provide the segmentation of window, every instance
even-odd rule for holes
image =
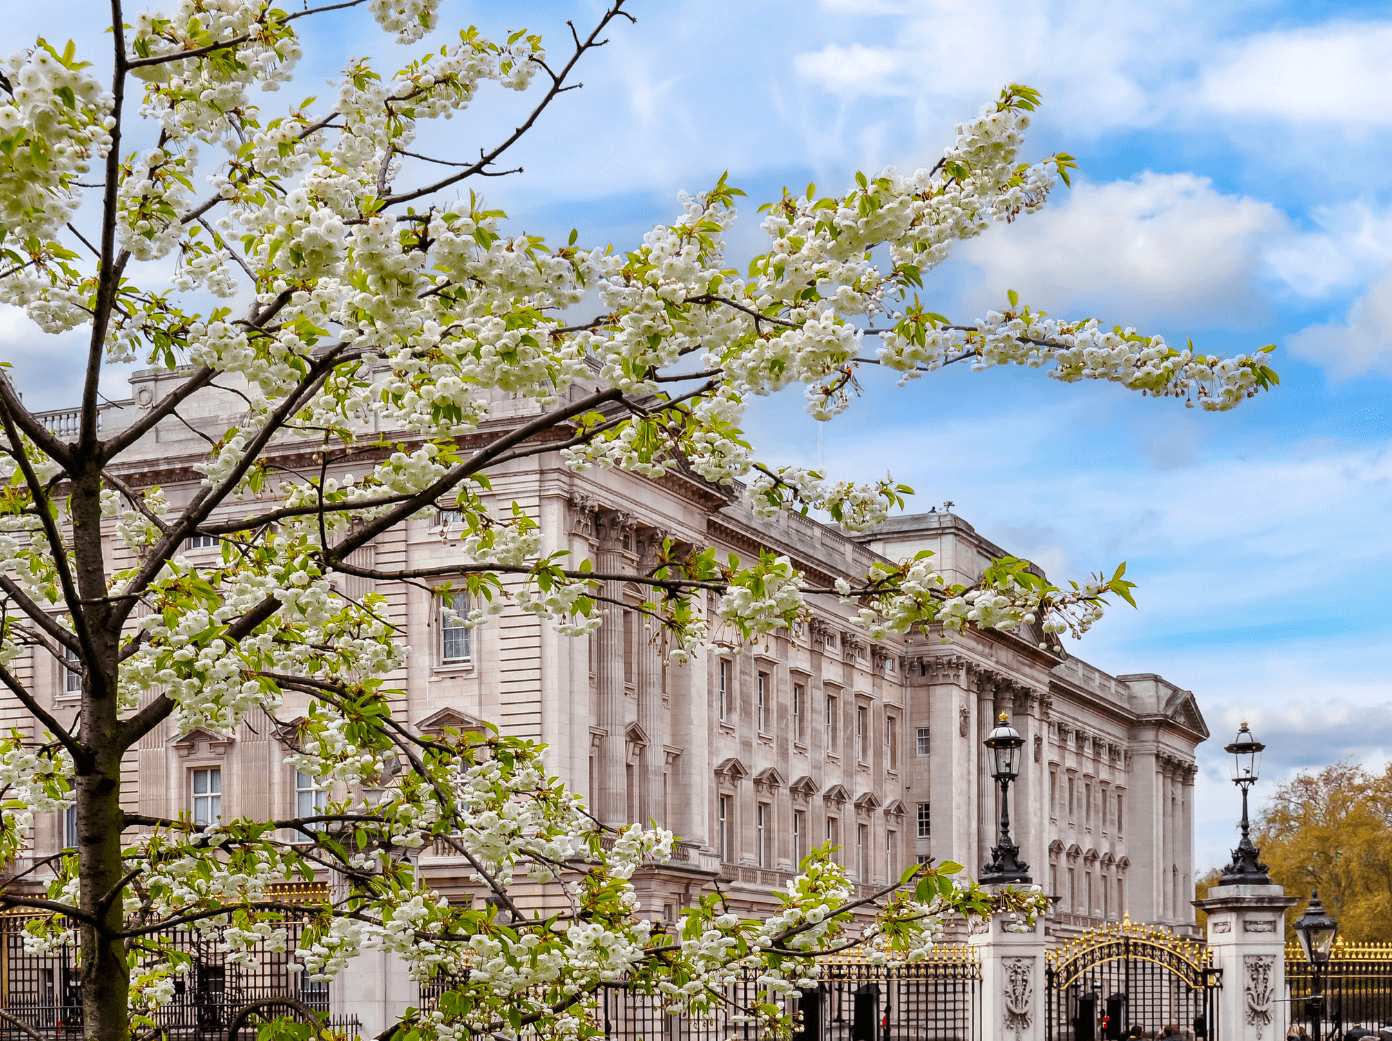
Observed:
[[[769,673],[760,670],[756,675],[756,715],[758,731],[764,733],[770,733],[770,711],[769,707],[770,681]]]
[[[887,712],[885,718],[885,745],[886,769],[890,771],[897,771],[899,766],[898,759],[898,722],[897,717]]]
[[[832,854],[833,860],[840,862],[841,856],[840,846],[841,842],[840,822],[838,817],[828,815],[826,822],[826,842],[833,847]]]
[[[185,550],[196,550],[213,548],[219,545],[219,540],[216,536],[204,534],[195,534],[187,537],[184,542],[184,546]]]
[[[859,704],[856,708],[856,728],[855,733],[856,755],[857,761],[863,764],[868,762],[869,752],[869,707]]]
[[[1102,898],[1102,917],[1109,920],[1111,916],[1110,904],[1111,906],[1111,889],[1107,879],[1104,874],[1100,879],[1100,886]]]
[[[721,657],[718,661],[718,677],[719,719],[726,720],[731,719],[732,709],[733,664],[729,658]]]
[[[472,630],[465,622],[469,609],[468,593],[464,591],[450,591],[439,594],[439,618],[441,638],[440,647],[440,659],[442,663],[455,663],[471,661],[472,656]]]
[[[1051,771],[1049,785],[1049,811],[1051,819],[1057,818],[1059,792],[1058,777],[1057,771]]]
[[[916,809],[917,838],[931,838],[931,808],[929,802],[918,802]]]
[[[1068,903],[1069,909],[1076,912],[1078,909],[1078,897],[1076,871],[1074,867],[1068,867]]]
[[[1093,878],[1092,871],[1089,869],[1085,871],[1084,882],[1084,887],[1085,901],[1083,909],[1084,913],[1090,915],[1093,913]]]
[[[63,650],[62,681],[62,694],[68,694],[80,693],[82,687],[82,676],[79,654],[64,644]]]
[[[63,848],[74,849],[78,846],[77,811],[76,804],[66,806],[63,816]]]
[[[796,862],[800,864],[807,854],[806,841],[807,836],[806,829],[806,810],[794,810],[792,817],[793,849]]]
[[[806,686],[802,683],[793,683],[792,702],[793,734],[796,741],[803,742],[806,738],[805,722],[806,718]]]
[[[1085,782],[1084,787],[1084,816],[1085,826],[1090,830],[1092,826],[1093,804],[1093,792],[1091,782]]]
[[[295,817],[302,818],[317,816],[324,813],[327,803],[327,791],[321,787],[313,776],[303,771],[295,770]],[[323,822],[307,825],[314,830],[323,829]]]
[[[756,805],[756,834],[758,866],[766,868],[772,866],[770,804],[761,802]]]
[[[862,883],[869,882],[869,863],[870,849],[869,826],[860,822],[857,826],[856,840],[857,844],[857,878]]]
[[[437,512],[437,526],[446,528],[463,524],[463,512],[459,509],[455,508],[453,509],[439,509]]]
[[[721,794],[718,799],[718,811],[717,830],[720,858],[721,862],[731,862],[733,858],[734,844],[733,838],[734,818],[733,798],[729,795]]]
[[[839,697],[835,694],[827,694],[825,700],[826,718],[825,722],[827,753],[838,756],[840,751],[839,720]]]
[[[193,820],[195,824],[205,826],[219,824],[221,819],[221,767],[194,768],[191,780]]]
[[[1118,835],[1121,835],[1123,830],[1123,819],[1124,797],[1123,793],[1118,792],[1116,806],[1116,830]]]
[[[923,865],[931,863],[933,859],[932,854],[915,854],[915,863],[919,865]]]
[[[886,849],[886,882],[894,882],[898,879],[901,866],[899,847],[899,834],[897,830],[891,829],[887,832]]]
[[[1070,776],[1068,780],[1067,790],[1068,796],[1067,802],[1068,818],[1071,822],[1075,815],[1076,789],[1075,778]]]
[[[920,757],[929,757],[931,749],[931,732],[929,727],[925,726],[916,727],[915,737],[916,741],[916,754]]]
[[[1119,916],[1124,916],[1126,912],[1125,885],[1123,878],[1118,877],[1116,881],[1116,914]]]

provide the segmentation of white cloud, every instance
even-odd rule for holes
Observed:
[[[1159,87],[1210,46],[1211,37],[1230,14],[1217,5],[1168,0],[1142,6],[1109,3],[1102,0],[1057,0],[1027,5],[1009,0],[921,0],[912,4],[873,3],[870,14],[903,13],[886,33],[883,19],[868,20],[859,41],[838,41],[800,53],[793,62],[801,78],[843,96],[902,95],[916,99],[912,110],[903,112],[906,144],[916,144],[925,133],[937,138],[944,111],[950,124],[989,99],[1008,82],[1025,82],[1043,90],[1047,117],[1069,127],[1075,138],[1156,119],[1165,100]],[[858,6],[853,0],[823,0],[824,9],[849,13]]]
[[[1267,257],[1274,273],[1293,290],[1305,296],[1320,298],[1339,291],[1363,286],[1374,276],[1392,265],[1392,210],[1360,200],[1315,208],[1310,212],[1313,229],[1293,234],[1287,241],[1274,245]]]
[[[1392,274],[1385,274],[1351,303],[1344,320],[1307,326],[1289,338],[1290,353],[1316,363],[1337,377],[1346,378],[1369,372],[1392,374]]]
[[[889,15],[908,14],[912,9],[911,4],[902,0],[818,0],[818,7],[832,14],[857,16],[876,15]]]
[[[1221,51],[1206,67],[1199,80],[1197,98],[1202,106],[1230,115],[1302,123],[1324,123],[1371,128],[1392,124],[1392,110],[1383,101],[1392,89],[1392,65],[1386,58],[1392,51],[1392,22],[1343,22],[1272,31],[1243,39]]]
[[[1080,182],[1069,194],[1062,191],[1045,211],[992,231],[962,247],[962,255],[980,271],[980,288],[967,294],[974,307],[999,306],[1008,287],[1019,291],[1026,302],[1055,313],[1095,311],[1103,318],[1138,323],[1170,322],[1180,313],[1186,322],[1230,326],[1247,324],[1262,305],[1263,250],[1270,238],[1286,230],[1286,218],[1270,204],[1249,197],[1222,193],[1206,178],[1184,174],[1145,173],[1132,180],[1102,183]]]
[[[853,43],[849,45],[830,44],[816,51],[800,53],[794,57],[794,69],[800,77],[835,93],[852,94],[903,94],[909,85],[897,77],[904,64],[904,55],[888,48]]]

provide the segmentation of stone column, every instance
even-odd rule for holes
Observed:
[[[1032,926],[1010,921],[1004,916],[994,916],[989,922],[976,925],[969,942],[979,956],[981,969],[981,1018],[983,1037],[998,1041],[1042,1041],[1045,1037],[1045,923],[1042,917]]]
[[[1192,903],[1207,914],[1207,939],[1215,967],[1222,972],[1222,986],[1216,996],[1218,1029],[1210,1034],[1226,1041],[1281,1041],[1286,1035],[1289,1007],[1285,1000],[1284,915],[1297,899],[1285,896],[1282,886],[1268,885],[1219,885],[1211,890],[1207,898]]]
[[[332,1015],[359,1018],[362,1037],[374,1037],[400,1020],[406,1008],[419,1005],[419,986],[409,975],[406,959],[377,948],[362,951],[349,960],[343,970],[330,984],[330,1006]]]
[[[596,775],[598,791],[593,795],[594,811],[603,823],[613,825],[624,824],[626,816],[626,719],[625,692],[626,674],[623,609],[619,606],[624,600],[624,583],[612,580],[602,583],[602,594],[612,602],[602,604],[603,622],[598,631],[596,673],[598,701],[597,727],[605,733]],[[629,570],[631,562],[629,547],[634,525],[630,514],[607,510],[599,514],[596,570],[601,573],[623,573]]]
[[[641,764],[641,822],[645,824],[654,821],[664,824],[663,780],[666,763],[664,747],[666,741],[662,683],[662,663],[656,623],[641,615],[638,620],[635,651],[636,673],[637,721],[647,741]],[[654,565],[660,533],[649,528],[639,532],[637,544],[639,567],[644,570]]]

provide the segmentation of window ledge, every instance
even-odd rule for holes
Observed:
[[[808,746],[804,741],[800,741],[795,739],[793,743],[793,750],[802,754],[807,754],[808,750]]]
[[[475,662],[471,659],[456,661],[436,663],[432,671],[434,675],[469,673],[475,671]]]
[[[728,720],[720,719],[717,724],[718,729],[720,732],[732,735],[736,733],[736,727],[734,723]]]

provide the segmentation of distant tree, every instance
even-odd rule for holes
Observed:
[[[571,27],[559,56],[523,29],[495,41],[470,28],[395,70],[356,56],[327,92],[271,109],[300,55],[304,21],[360,8],[404,44],[436,27],[438,0],[355,0],[275,6],[267,0],[181,0],[132,19],[110,0],[110,50],[99,68],[44,39],[5,62],[0,80],[0,300],[23,309],[79,373],[72,429],[50,430],[0,362],[0,684],[34,726],[0,741],[1,857],[21,851],[34,813],[76,808],[76,848],[44,864],[52,881],[36,896],[37,871],[0,889],[0,905],[48,912],[47,931],[80,936],[85,1033],[102,1041],[148,1032],[186,964],[159,939],[170,926],[217,925],[233,946],[276,937],[283,914],[266,880],[331,876],[335,897],[319,905],[299,957],[311,972],[331,975],[364,944],[396,950],[419,972],[457,971],[460,988],[402,1031],[456,1037],[522,1028],[569,1039],[594,1033],[596,988],[623,975],[690,1006],[718,1000],[727,973],[753,968],[769,988],[791,988],[819,954],[845,946],[851,914],[879,910],[870,944],[918,951],[947,912],[996,912],[1002,905],[928,867],[874,898],[860,898],[831,858],[814,856],[769,920],[739,921],[712,896],[662,928],[639,915],[629,875],[672,837],[636,828],[610,835],[543,769],[535,747],[496,735],[428,738],[398,723],[384,682],[406,650],[377,593],[354,601],[331,582],[339,574],[469,593],[468,626],[504,605],[550,619],[569,635],[593,632],[625,583],[651,590],[643,606],[677,663],[713,640],[738,645],[794,625],[809,595],[845,598],[872,636],[932,625],[1078,634],[1131,586],[1121,567],[1056,588],[1020,559],[998,559],[971,583],[943,576],[924,554],[822,589],[781,556],[731,560],[707,546],[664,545],[656,568],[599,574],[591,562],[546,551],[536,517],[491,490],[490,474],[517,460],[560,451],[576,470],[606,466],[653,478],[679,468],[748,498],[762,515],[815,510],[860,530],[902,503],[906,489],[887,478],[861,484],[759,461],[741,427],[752,402],[797,385],[819,420],[843,410],[869,365],[915,379],[953,365],[1038,367],[1060,381],[1099,380],[1211,410],[1227,409],[1276,382],[1264,352],[1221,358],[1092,319],[1060,320],[1014,299],[975,320],[949,319],[925,301],[925,279],[958,242],[1038,209],[1074,163],[1065,153],[1025,163],[1018,153],[1038,92],[1013,85],[964,126],[938,161],[914,173],[857,174],[845,192],[788,191],[763,207],[766,247],[743,272],[731,268],[724,241],[741,194],[723,177],[626,250],[549,243],[516,227],[471,188],[511,171],[510,150],[576,82],[576,66],[630,15],[614,0],[590,29]],[[265,714],[295,726],[295,765],[331,791],[324,812],[294,819],[199,822],[142,816],[123,807],[122,757],[159,725],[228,731]],[[126,465],[141,440],[207,395],[238,395],[246,411],[208,445],[197,488],[168,496]],[[440,569],[362,568],[353,552],[421,514],[457,510],[459,563]],[[489,88],[533,92],[527,115],[497,141],[441,155],[419,133],[426,123],[459,114]],[[161,370],[170,390],[123,430],[101,428],[103,370],[135,362]],[[414,867],[414,852],[440,842],[467,858],[492,901],[484,911],[447,902]],[[12,664],[28,655],[79,679],[80,710],[69,727]],[[536,919],[514,902],[515,878],[566,885],[570,912]],[[182,552],[191,538],[222,544],[218,564],[193,566]],[[1021,894],[1011,907],[1032,914],[1039,894]]]
[[[1273,878],[1305,902],[1313,889],[1338,921],[1341,935],[1350,940],[1385,940],[1392,935],[1392,764],[1377,775],[1350,763],[1338,763],[1316,772],[1302,773],[1278,789],[1258,822],[1256,840]],[[1289,926],[1304,907],[1296,907],[1288,918]]]

